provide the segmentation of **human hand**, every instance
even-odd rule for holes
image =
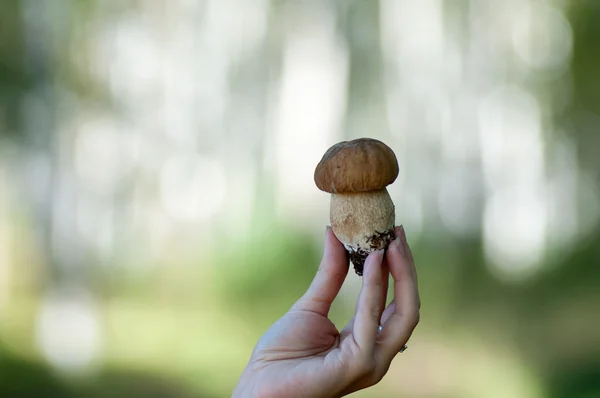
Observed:
[[[395,228],[396,239],[390,244],[386,253],[379,251],[371,253],[365,263],[362,288],[358,300],[354,317],[340,333],[328,317],[329,308],[342,286],[348,271],[348,260],[343,246],[328,227],[326,232],[324,253],[318,272],[306,293],[294,304],[292,308],[265,333],[257,344],[234,392],[233,397],[340,397],[371,386],[379,382],[387,372],[392,361],[409,339],[419,320],[420,301],[418,291],[416,270],[403,228]],[[386,309],[385,306],[390,272],[394,280],[394,299]]]

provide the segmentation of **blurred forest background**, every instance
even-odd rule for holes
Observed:
[[[446,398],[464,397],[589,398],[600,396],[600,0],[337,0],[0,0],[0,398],[43,397],[229,397],[257,339],[306,289],[318,265],[330,196],[317,190],[311,176],[323,152],[337,141],[367,136],[383,140],[396,151],[401,174],[389,190],[397,208],[397,223],[405,226],[416,258],[423,304],[421,322],[405,353],[398,358],[381,384],[356,396]],[[332,313],[340,327],[351,317],[361,280],[351,272]]]

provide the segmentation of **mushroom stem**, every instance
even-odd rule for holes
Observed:
[[[395,208],[387,189],[383,189],[363,192],[336,194],[332,194],[331,198],[330,217],[332,229],[336,236],[344,245],[358,275],[362,275],[364,263],[369,253],[376,250],[385,249],[394,238]]]

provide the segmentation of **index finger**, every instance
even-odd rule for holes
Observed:
[[[419,296],[416,269],[412,260],[412,255],[405,236],[404,229],[401,227],[396,230],[397,238],[389,246],[387,255],[390,271],[394,280],[394,301],[388,309],[393,310],[382,326],[379,349],[381,354],[390,362],[394,357],[407,342],[419,321],[420,300]],[[387,318],[385,312],[383,318]]]
[[[324,253],[318,271],[306,293],[296,302],[293,308],[308,311],[315,312],[323,316],[327,316],[330,309],[331,305],[339,292],[347,275],[349,263],[344,246],[339,241],[333,232],[331,227],[327,227],[326,232]]]

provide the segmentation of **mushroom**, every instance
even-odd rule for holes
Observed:
[[[394,238],[395,208],[386,187],[395,181],[399,171],[397,159],[392,149],[380,141],[368,138],[361,138],[356,140],[340,142],[328,149],[315,169],[314,180],[320,190],[331,193],[330,212],[331,227],[337,238],[343,243],[357,274],[362,275],[365,260],[370,252],[386,248]]]

